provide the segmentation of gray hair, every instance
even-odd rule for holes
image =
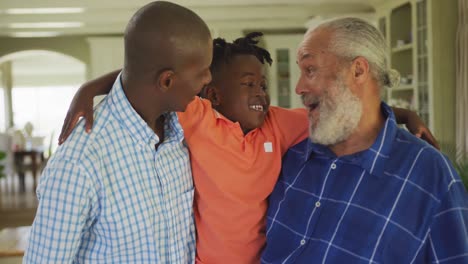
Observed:
[[[369,23],[361,19],[348,17],[350,18],[344,18],[332,20],[319,25],[317,29],[331,30],[333,33],[331,43],[329,49],[338,56],[349,59],[353,59],[359,56],[363,57],[369,62],[371,74],[378,82],[380,87],[393,87],[398,86],[400,80],[400,76],[399,72],[389,67],[388,58],[388,48],[385,40],[379,30]]]

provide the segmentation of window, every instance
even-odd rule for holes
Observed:
[[[34,127],[33,136],[45,136],[44,144],[47,148],[51,139],[50,137],[53,133],[52,144],[52,149],[56,148],[61,127],[71,101],[78,88],[78,84],[74,86],[37,87],[15,87],[12,91],[13,119],[16,127],[22,129],[27,122],[31,122]]]
[[[1,104],[0,111],[0,132],[1,132],[5,131],[7,127],[6,120],[6,107],[7,105],[5,99],[5,90],[4,88],[0,86],[0,100]]]

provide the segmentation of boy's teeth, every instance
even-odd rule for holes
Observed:
[[[263,111],[263,106],[261,105],[252,105],[248,108],[250,108],[257,111]]]

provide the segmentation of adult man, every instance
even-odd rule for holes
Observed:
[[[394,86],[398,81],[398,73],[387,66],[385,42],[379,31],[366,22],[356,18],[344,18],[325,23],[307,32],[299,49],[297,59],[302,73],[295,92],[302,96],[305,105],[309,111],[310,129],[310,138],[291,148],[284,157],[282,174],[271,196],[267,219],[267,245],[262,257],[263,263],[423,263],[442,262],[459,263],[468,261],[468,242],[467,235],[468,209],[467,194],[459,177],[444,156],[435,149],[396,126],[393,114],[388,106],[380,101],[380,88]]]
[[[171,3],[159,1],[148,4],[139,10],[130,20],[125,33],[125,63],[121,74],[116,80],[110,93],[96,111],[94,134],[87,136],[82,125],[75,129],[70,138],[55,154],[46,168],[37,191],[40,202],[31,233],[30,241],[24,260],[29,263],[68,263],[75,262],[98,263],[193,263],[195,254],[195,233],[193,219],[193,185],[188,152],[183,142],[183,132],[174,111],[184,111],[187,105],[211,79],[209,67],[212,55],[212,40],[206,24],[192,11]]]

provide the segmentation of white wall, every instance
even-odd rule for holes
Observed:
[[[93,79],[102,75],[109,72],[119,69],[123,68],[124,58],[124,42],[123,37],[91,37],[87,39],[90,47],[90,55],[91,59],[90,64],[90,79]],[[94,100],[94,104],[96,104],[102,100],[106,96],[97,96]]]
[[[95,78],[105,73],[119,69],[123,68],[124,56],[124,42],[123,37],[91,37],[87,39],[90,47],[90,55],[91,59],[90,70],[90,77]]]

